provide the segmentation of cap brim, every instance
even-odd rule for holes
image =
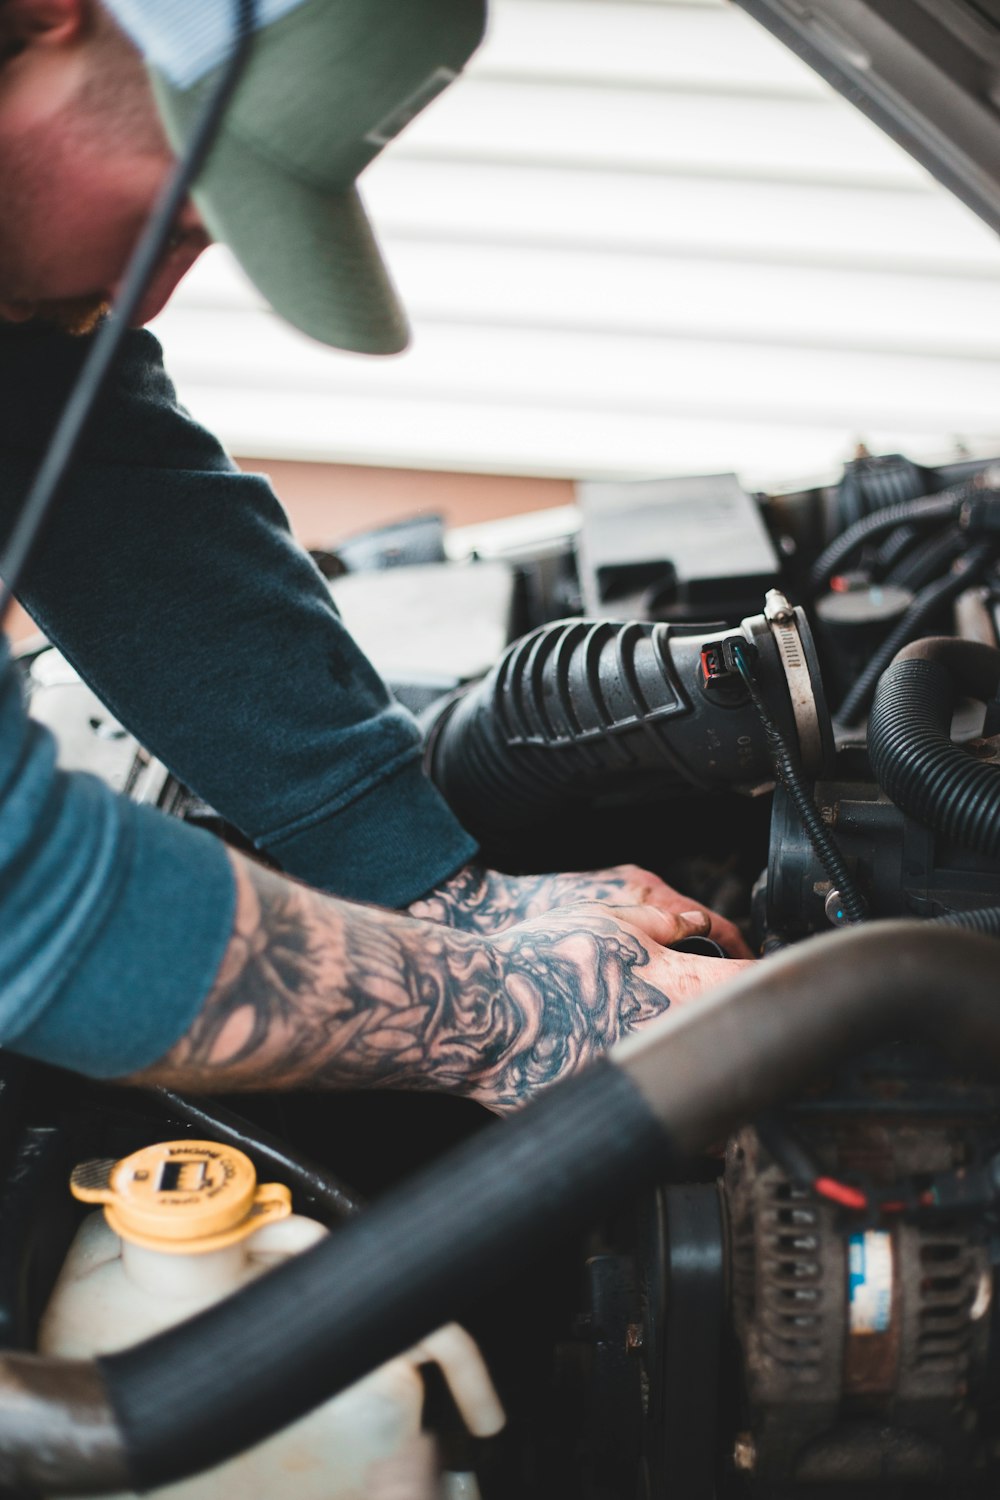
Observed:
[[[210,235],[228,245],[249,277],[278,314],[310,336],[340,349],[376,354],[399,353],[409,342],[409,325],[386,269],[365,210],[354,186],[339,192],[317,189],[287,174],[229,133],[223,125],[192,194]],[[154,75],[154,89],[171,138],[184,138],[189,128],[181,96]]]

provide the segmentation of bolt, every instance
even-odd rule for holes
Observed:
[[[824,904],[825,915],[832,926],[842,926],[848,923],[847,915],[843,907],[841,893],[835,889],[831,889],[826,898]]]
[[[737,1471],[748,1473],[755,1469],[757,1458],[755,1443],[752,1434],[748,1432],[740,1432],[735,1439],[733,1453],[733,1464]]]

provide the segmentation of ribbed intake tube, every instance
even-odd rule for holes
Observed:
[[[904,811],[961,846],[996,859],[1000,856],[1000,764],[978,758],[951,740],[952,716],[961,697],[970,696],[987,702],[995,696],[1000,680],[1000,651],[982,644],[946,638],[929,638],[905,648],[881,677],[869,720],[868,748],[874,774],[883,791]]]
[[[749,643],[759,687],[787,739],[797,744],[797,726],[782,660],[769,623],[762,614],[743,621],[737,630],[679,635],[664,623],[569,620],[545,626],[515,643],[484,681],[448,706],[429,733],[427,760],[430,773],[464,824],[474,833],[488,835],[527,825],[574,802],[623,793],[634,800],[696,788],[706,791],[763,784],[774,777],[768,747],[759,718],[736,672],[709,678],[714,654],[727,639]],[[813,726],[827,718],[815,705],[821,694],[808,643],[801,639],[799,669],[804,675]],[[797,629],[807,636],[805,621],[797,614]]]

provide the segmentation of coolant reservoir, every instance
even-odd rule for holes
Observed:
[[[250,1158],[230,1146],[187,1139],[150,1146],[121,1161],[85,1162],[71,1176],[74,1196],[104,1207],[84,1221],[71,1247],[41,1323],[38,1347],[45,1353],[81,1359],[119,1350],[193,1315],[325,1236],[324,1225],[292,1213],[289,1190],[280,1184],[258,1185]],[[438,1364],[470,1433],[490,1437],[502,1428],[505,1416],[477,1346],[465,1330],[451,1323],[269,1440],[204,1474],[152,1492],[166,1500],[276,1500],[367,1500],[378,1491],[378,1469],[390,1466],[420,1434],[424,1392],[419,1365]],[[474,1475],[445,1475],[443,1493],[450,1500],[479,1496]],[[219,1367],[220,1383],[239,1374]]]

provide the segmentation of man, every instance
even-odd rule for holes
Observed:
[[[149,335],[135,333],[23,592],[29,608],[125,723],[287,872],[337,895],[321,894],[266,871],[195,832],[113,798],[103,786],[53,770],[51,745],[25,721],[6,659],[0,690],[0,1036],[11,1047],[100,1076],[130,1076],[192,1088],[388,1085],[461,1091],[496,1109],[510,1109],[667,1007],[730,975],[732,965],[670,953],[665,945],[708,926],[738,953],[739,934],[641,870],[518,880],[480,869],[471,843],[420,771],[417,734],[342,628],[320,577],[292,540],[264,481],[238,474],[215,443],[177,407]],[[94,0],[0,0],[0,317],[0,521],[8,526],[87,347],[68,336],[98,319],[172,160],[138,55]],[[395,78],[399,25],[412,31],[409,57],[437,33],[446,60],[427,77],[450,77],[456,22],[460,65],[480,34],[482,11],[472,0],[262,0],[267,42],[293,48],[300,69],[319,56],[321,96],[380,103],[364,138],[368,158],[416,106]],[[280,309],[328,339],[352,347],[397,348],[405,329],[352,186],[360,156],[348,150],[348,178],[335,192],[289,189],[285,163],[268,186],[296,198],[276,221],[303,231],[278,240],[255,273]],[[237,165],[255,183],[260,164],[242,159],[266,80],[273,111],[263,154],[278,150],[290,75],[272,75],[258,40],[241,115],[212,158],[220,192],[205,207],[225,222],[249,201],[245,184],[225,201]],[[139,316],[153,317],[208,240],[197,206],[187,206]],[[199,73],[188,91],[160,81],[165,110],[181,135],[205,79]],[[154,34],[182,82],[191,58]],[[212,6],[164,8],[204,22]],[[266,234],[237,231],[250,258]],[[158,9],[120,0],[122,18]],[[601,898],[614,906],[557,906]],[[328,76],[340,56],[339,90]]]

